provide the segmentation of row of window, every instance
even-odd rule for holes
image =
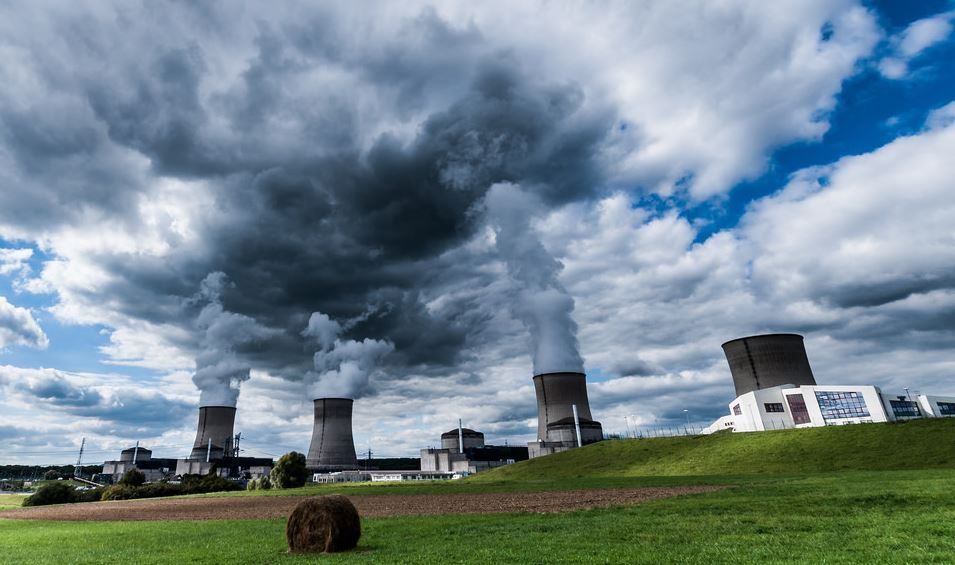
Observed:
[[[870,416],[867,406],[861,394],[856,392],[840,392],[816,391],[816,398],[822,413],[823,419],[827,421],[832,420],[852,418],[864,418]]]
[[[955,403],[947,402],[937,402],[939,414],[945,416],[950,416],[955,415]]]
[[[921,417],[921,412],[916,402],[900,399],[898,400],[890,400],[890,405],[896,417]]]

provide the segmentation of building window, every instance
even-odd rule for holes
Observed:
[[[955,415],[955,403],[947,402],[938,402],[937,405],[939,410],[939,414],[943,416],[950,416]]]
[[[738,416],[742,414],[741,408],[739,404],[738,404],[733,407],[733,413]]]
[[[792,394],[790,395],[786,395],[787,402],[789,406],[791,414],[796,425],[812,423],[803,396],[800,394]]]
[[[855,392],[840,392],[816,391],[816,398],[825,421],[855,418],[861,418],[870,417],[865,401],[861,393]]]
[[[912,418],[921,417],[921,413],[915,401],[904,400],[904,397],[897,400],[890,400],[890,405],[896,418]]]
[[[786,412],[782,403],[764,403],[764,408],[767,413],[781,413]]]

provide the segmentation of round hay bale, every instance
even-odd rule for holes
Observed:
[[[361,534],[361,526],[358,512],[349,499],[341,495],[330,495],[308,498],[299,503],[292,512],[287,523],[286,534],[289,550],[298,553],[331,553],[349,550],[356,547]]]

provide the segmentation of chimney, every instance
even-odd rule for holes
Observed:
[[[199,416],[197,434],[189,459],[199,461],[220,459],[226,456],[231,449],[236,408],[225,406],[205,406],[199,408]]]
[[[320,472],[358,469],[358,465],[352,432],[352,422],[353,400],[345,398],[320,398],[314,400],[314,416],[312,437],[306,462],[308,468]]]

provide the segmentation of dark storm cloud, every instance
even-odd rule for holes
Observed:
[[[84,35],[76,46],[68,100],[72,114],[59,115],[59,129],[48,119],[30,128],[35,112],[10,114],[5,129],[19,171],[26,176],[61,162],[92,161],[75,181],[78,190],[59,193],[47,208],[72,209],[76,202],[135,225],[138,211],[131,204],[156,175],[201,181],[215,208],[198,226],[200,244],[160,259],[137,253],[106,253],[96,261],[110,276],[97,289],[78,289],[79,296],[93,304],[107,296],[115,314],[188,329],[190,338],[170,337],[176,345],[198,354],[195,321],[200,309],[190,300],[210,273],[223,273],[232,284],[221,294],[222,308],[276,331],[261,340],[230,346],[248,365],[298,381],[311,366],[311,352],[300,334],[313,311],[347,322],[343,337],[385,339],[396,345],[388,375],[399,378],[408,367],[423,371],[455,364],[489,316],[475,300],[434,310],[426,305],[449,276],[477,277],[474,265],[458,265],[443,274],[442,255],[471,238],[482,220],[476,210],[492,183],[518,182],[551,206],[591,195],[602,180],[593,159],[613,120],[610,112],[586,107],[583,90],[575,84],[541,82],[517,57],[486,44],[475,24],[451,25],[429,8],[399,26],[399,34],[381,49],[355,43],[325,10],[317,9],[281,23],[257,23],[253,45],[234,80],[215,82],[220,70],[208,45],[184,33],[177,42],[145,38],[137,58],[114,57],[102,72],[93,72],[108,45],[69,26],[69,36]],[[365,140],[359,136],[361,121],[408,119],[417,114],[420,126],[412,137],[382,129]],[[347,88],[381,93],[380,116],[365,116]],[[142,179],[121,180],[127,164],[102,157],[113,154],[147,157]],[[213,20],[229,16],[213,8],[194,16]]]

